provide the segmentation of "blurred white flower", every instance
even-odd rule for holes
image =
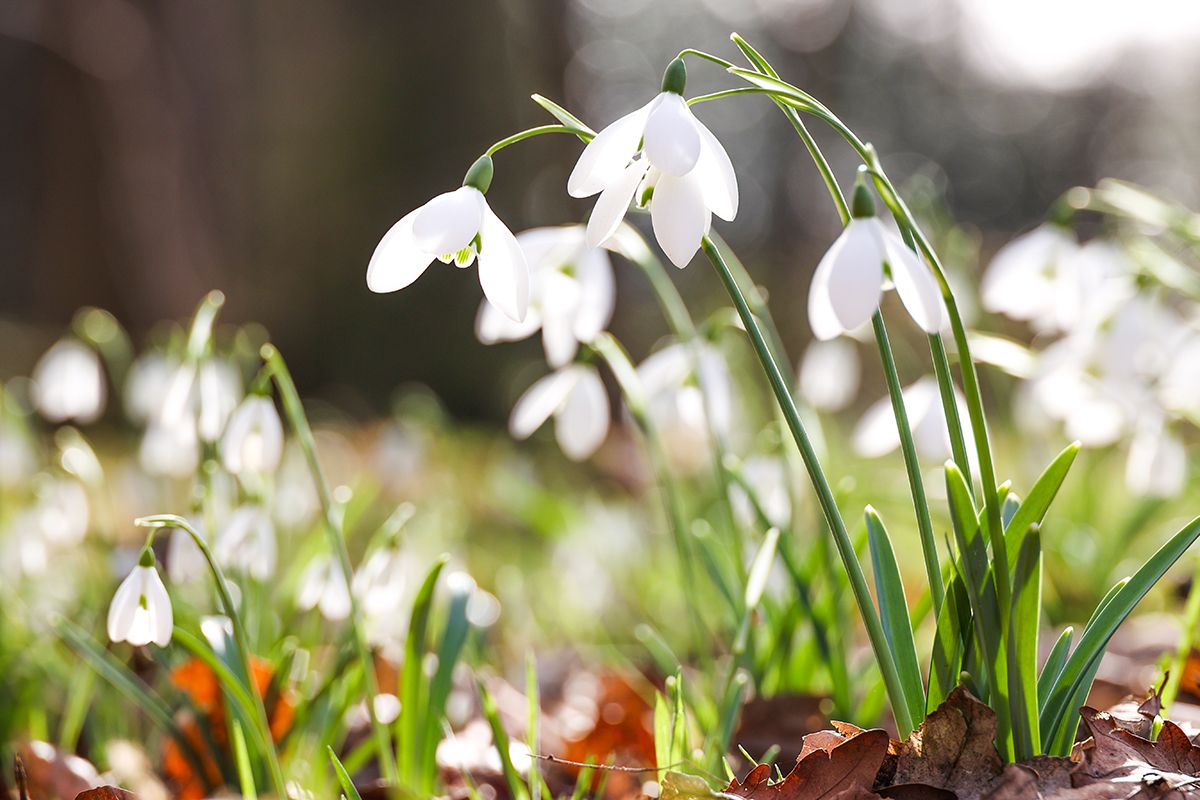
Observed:
[[[139,450],[139,463],[148,474],[178,478],[185,478],[195,474],[200,458],[200,449],[194,421],[189,418],[183,418],[171,423],[160,421],[152,421],[143,435]]]
[[[555,436],[562,450],[572,460],[580,461],[591,456],[606,438],[610,423],[610,409],[607,393],[597,370],[589,365],[571,364],[538,380],[521,396],[515,405],[509,420],[509,432],[517,439],[527,438],[553,415],[555,422]]]
[[[171,601],[166,589],[155,568],[153,554],[147,549],[143,553],[139,563],[118,587],[111,603],[107,619],[107,630],[110,640],[114,642],[126,641],[135,646],[142,646],[152,642],[164,647],[170,642],[173,628],[173,617]]]
[[[66,546],[77,544],[86,536],[89,523],[89,501],[83,484],[73,478],[50,478],[39,485],[35,510],[38,529],[49,545]]]
[[[350,592],[341,569],[336,560],[328,555],[320,555],[312,560],[301,576],[297,604],[303,611],[318,608],[323,616],[330,621],[338,621],[346,619],[350,615],[351,605]]]
[[[175,360],[159,352],[153,351],[139,356],[133,363],[128,372],[124,387],[124,409],[128,418],[135,423],[146,424],[158,417],[180,364]]]
[[[505,315],[516,321],[524,320],[529,301],[529,269],[516,238],[490,208],[484,194],[491,179],[489,158],[487,182],[468,185],[480,162],[473,166],[464,185],[458,189],[439,195],[402,218],[387,232],[376,248],[367,269],[367,286],[374,292],[392,292],[405,288],[416,280],[435,258],[465,269],[478,258],[479,279],[485,296]]]
[[[930,460],[943,461],[951,456],[952,451],[938,384],[934,378],[926,376],[901,390],[915,447],[919,455]],[[880,457],[897,449],[901,443],[890,399],[885,397],[870,407],[860,420],[853,433],[853,445],[856,452],[865,457]],[[968,456],[974,468],[975,455],[971,427],[965,401],[956,388],[955,395],[959,419],[967,446]]]
[[[399,613],[402,608],[407,584],[408,563],[397,547],[389,545],[375,549],[355,573],[352,582],[352,588],[361,605],[364,614],[368,617],[377,617]]]
[[[219,532],[216,541],[214,551],[215,556],[222,565],[247,574],[260,581],[267,581],[274,573],[277,560],[276,532],[269,514],[258,504],[246,504],[235,509]]]
[[[208,568],[204,555],[190,534],[182,529],[176,529],[171,532],[168,542],[166,558],[167,562],[166,569],[169,578],[175,583],[184,583],[197,580],[204,576]],[[190,518],[189,522],[192,527],[202,538],[206,536],[206,532],[200,519]]]
[[[785,528],[790,525],[792,512],[791,499],[788,489],[787,472],[781,457],[763,456],[747,457],[741,468],[746,482],[752,486],[757,500],[769,522],[774,527]],[[758,520],[750,498],[739,484],[731,484],[730,489],[730,499],[735,514],[740,523],[746,526],[758,526]]]
[[[711,455],[710,433],[714,432],[721,437],[728,437],[732,424],[733,382],[724,358],[716,348],[706,344],[693,347],[683,343],[675,343],[663,348],[646,358],[636,369],[646,396],[649,413],[663,440],[672,466],[684,472],[691,472],[703,465]]]
[[[0,488],[17,487],[30,478],[37,468],[37,455],[33,443],[25,429],[18,423],[9,419],[0,410]]]
[[[1187,458],[1183,444],[1166,426],[1161,420],[1153,419],[1153,415],[1149,415],[1137,426],[1131,441],[1126,464],[1126,484],[1135,495],[1164,498],[1177,496],[1184,489],[1187,473]]]
[[[209,358],[200,365],[197,376],[197,432],[201,440],[212,443],[219,439],[230,416],[242,398],[242,379],[238,370],[231,362],[221,359]]]
[[[72,420],[85,425],[99,418],[104,410],[107,392],[102,364],[97,353],[77,340],[65,338],[55,343],[39,360],[32,373],[34,405],[49,422],[58,423]]]
[[[246,397],[231,415],[220,443],[220,450],[223,462],[228,471],[239,476],[250,474],[261,475],[273,472],[279,465],[283,449],[283,430],[281,421],[272,399],[267,396],[255,394]]]
[[[683,268],[690,262],[708,231],[712,214],[731,222],[737,214],[738,188],[735,174],[728,155],[716,137],[694,115],[681,94],[682,80],[672,91],[667,88],[642,107],[610,123],[585,147],[568,180],[568,194],[579,199],[600,193],[587,227],[587,242],[598,247],[614,234],[635,197],[642,206],[648,193],[653,228],[657,241],[674,265]]]
[[[476,317],[476,336],[484,344],[525,339],[541,328],[546,361],[553,369],[571,363],[580,344],[590,342],[605,329],[611,319],[615,300],[613,270],[608,254],[603,249],[586,246],[583,226],[573,225],[532,229],[516,235],[530,269],[530,307],[523,322],[515,322],[485,299]]]
[[[851,340],[836,338],[825,341],[814,340],[806,349],[801,362],[798,378],[800,394],[816,409],[833,412],[845,408],[854,398],[858,390],[860,378],[860,361],[856,344]]]
[[[818,340],[827,340],[855,329],[869,321],[878,309],[884,288],[885,262],[889,268],[891,283],[911,317],[927,333],[939,332],[946,320],[940,289],[931,271],[912,250],[877,218],[857,216],[850,221],[819,263],[814,273],[809,295],[808,309],[810,326]]]

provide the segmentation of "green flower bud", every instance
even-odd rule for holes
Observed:
[[[463,180],[463,185],[475,188],[485,195],[491,184],[494,170],[492,157],[483,155],[473,163],[467,172]]]
[[[151,548],[148,546],[142,550],[138,563],[140,567],[153,567],[155,564],[155,557]]]
[[[669,64],[664,73],[662,84],[662,91],[666,92],[670,92],[682,95],[686,85],[686,67],[682,58],[677,57]]]
[[[851,214],[853,218],[869,218],[875,216],[875,203],[870,190],[863,181],[858,181],[855,186],[852,199]]]

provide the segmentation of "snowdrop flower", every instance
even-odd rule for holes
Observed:
[[[277,558],[277,549],[274,525],[270,517],[262,507],[254,504],[247,504],[235,509],[218,535],[214,550],[216,558],[224,565],[243,572],[260,581],[266,581],[274,574]]]
[[[686,343],[674,343],[652,354],[637,367],[637,373],[647,398],[648,411],[664,442],[672,466],[684,472],[691,472],[705,464],[710,454],[712,431],[723,438],[729,434],[732,424],[733,383],[727,365],[720,352],[710,345],[697,345],[694,349]]]
[[[148,423],[159,415],[165,398],[180,366],[178,362],[160,353],[152,352],[138,357],[130,368],[124,386],[124,410],[130,421],[141,424]]]
[[[686,81],[686,70],[680,58],[668,65],[660,93],[644,106],[608,125],[585,147],[568,180],[568,194],[579,199],[600,193],[587,227],[587,243],[593,247],[602,244],[615,233],[635,197],[642,206],[648,197],[653,228],[660,246],[676,267],[684,268],[694,256],[710,226],[712,213],[729,222],[735,218],[739,199],[736,177],[727,153],[713,134],[694,116],[682,94]]]
[[[204,361],[197,370],[197,409],[196,426],[199,437],[206,442],[214,442],[218,440],[238,402],[242,395],[242,378],[236,367],[226,360],[210,358]]]
[[[203,553],[190,534],[181,528],[171,531],[167,546],[167,575],[176,585],[201,579],[207,572],[208,566]],[[199,519],[189,519],[192,528],[204,538],[206,533]]]
[[[155,567],[155,561],[152,551],[147,547],[142,553],[138,564],[119,586],[112,600],[107,619],[107,630],[110,640],[114,642],[126,641],[135,646],[143,646],[152,642],[164,648],[171,640],[173,626],[173,617],[170,597]]]
[[[586,245],[583,226],[574,225],[532,229],[516,236],[530,270],[530,307],[523,322],[515,322],[485,299],[481,305],[476,320],[476,337],[484,344],[523,340],[540,329],[547,362],[554,369],[565,366],[573,360],[580,343],[589,343],[606,328],[612,316],[615,299],[613,271],[607,251]]]
[[[89,523],[89,503],[84,486],[77,480],[66,478],[58,478],[45,481],[39,488],[35,514],[38,528],[45,540],[52,545],[67,546],[77,544],[85,537]]]
[[[753,456],[746,459],[741,468],[742,474],[748,484],[754,488],[758,502],[771,525],[785,529],[790,523],[792,511],[786,471],[780,457]],[[751,500],[740,485],[732,484],[729,489],[731,503],[737,519],[745,526],[756,526],[758,522]]]
[[[1135,431],[1131,441],[1126,463],[1126,486],[1136,495],[1148,497],[1168,498],[1176,496],[1183,490],[1187,475],[1187,459],[1183,442],[1169,431],[1163,421],[1149,413]]]
[[[386,233],[374,252],[367,269],[367,284],[371,291],[382,293],[400,290],[415,282],[434,259],[465,269],[478,258],[479,279],[486,298],[508,317],[518,322],[524,320],[529,302],[529,269],[516,238],[491,210],[485,198],[493,173],[492,159],[485,154],[471,167],[459,189],[439,195],[402,218]]]
[[[272,472],[279,466],[283,449],[283,430],[281,421],[272,399],[265,395],[253,394],[244,399],[230,417],[220,444],[220,451],[225,468],[234,475],[256,474],[261,475]]]
[[[517,439],[526,439],[553,415],[555,422],[555,436],[562,450],[572,460],[581,461],[593,454],[606,438],[610,422],[610,409],[607,393],[597,370],[590,365],[572,364],[538,380],[517,401],[509,420],[510,433]]]
[[[814,340],[806,349],[801,362],[798,378],[800,392],[814,408],[830,412],[842,410],[854,399],[860,380],[860,360],[855,342],[844,339],[831,339],[826,341]]]
[[[407,579],[408,565],[397,546],[387,545],[373,551],[353,577],[352,588],[355,596],[360,600],[364,614],[368,617],[379,617],[396,613],[402,608]]]
[[[49,422],[59,423],[71,420],[84,424],[95,421],[103,414],[106,398],[106,385],[102,366],[97,353],[77,340],[65,338],[55,343],[39,360],[32,373],[34,405]]]
[[[928,333],[938,333],[946,320],[940,289],[933,275],[917,255],[875,216],[874,203],[866,186],[860,182],[855,186],[852,218],[818,264],[810,288],[808,309],[809,321],[817,340],[827,340],[855,329],[869,321],[879,308],[885,279],[889,278],[913,320]]]
[[[325,554],[313,559],[301,577],[297,603],[303,611],[318,608],[323,616],[330,621],[338,621],[346,619],[350,615],[351,605],[350,593],[341,569],[335,559]]]
[[[901,390],[916,451],[924,458],[941,462],[950,457],[952,452],[939,388],[934,378],[926,376]],[[868,408],[853,432],[853,447],[863,457],[879,457],[898,449],[900,440],[893,409],[887,397]],[[972,442],[972,431],[965,400],[955,389],[959,418],[965,441]],[[974,469],[975,452],[973,448],[968,447],[968,456]]]
[[[144,433],[139,449],[139,462],[147,474],[178,478],[185,478],[194,474],[200,459],[200,450],[195,422],[189,418],[183,418],[171,423],[153,420]]]

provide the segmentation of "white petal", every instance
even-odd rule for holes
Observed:
[[[578,348],[578,342],[572,330],[572,316],[568,314],[557,313],[547,315],[542,328],[544,353],[549,366],[556,369],[565,366],[571,362]]]
[[[149,572],[145,576],[144,590],[146,595],[147,605],[147,610],[150,614],[150,625],[151,641],[162,647],[167,646],[170,642],[173,630],[173,612],[170,597],[160,577],[155,569],[151,567],[144,567]]]
[[[478,256],[478,269],[481,286],[487,299],[509,318],[518,321],[523,321],[529,306],[529,269],[520,246],[513,235],[484,202],[483,211],[483,221],[480,236],[482,247]]]
[[[580,296],[573,324],[574,335],[579,342],[590,342],[607,327],[611,320],[615,304],[615,287],[612,263],[606,251],[596,248],[587,248],[575,261],[576,274],[580,288]]]
[[[569,369],[565,369],[550,374],[536,381],[518,400],[510,416],[509,431],[514,438],[521,439],[527,438],[563,405],[579,377],[579,372]]]
[[[860,381],[860,362],[856,345],[851,339],[833,339],[829,341],[814,341],[807,347],[801,363],[798,381],[800,391],[814,408],[829,411],[841,410],[854,399]]]
[[[946,320],[940,289],[932,272],[910,248],[896,235],[885,229],[882,234],[895,288],[910,316],[927,333],[935,333],[941,330]]]
[[[684,382],[692,374],[691,355],[684,344],[672,344],[652,354],[639,364],[637,368],[638,377],[647,395],[653,396]]]
[[[870,319],[878,308],[882,291],[883,271],[883,243],[867,220],[852,220],[825,256],[832,264],[828,277],[829,300],[837,320],[845,330],[852,330]]]
[[[114,642],[124,641],[128,633],[138,606],[141,593],[142,579],[134,570],[122,582],[115,593],[111,602],[107,619],[107,632],[110,640]]]
[[[651,163],[667,175],[681,177],[687,174],[695,167],[700,156],[701,140],[696,121],[682,96],[671,92],[662,92],[660,101],[649,114],[644,131],[644,149]]]
[[[610,413],[607,393],[596,369],[578,366],[571,369],[579,375],[571,391],[555,417],[555,429],[556,437],[564,453],[573,460],[580,461],[589,457],[603,442],[609,429]]]
[[[586,242],[589,247],[598,247],[614,234],[622,222],[637,189],[648,168],[648,163],[642,159],[628,164],[616,178],[606,186],[595,204],[587,225]]]
[[[1078,247],[1074,239],[1068,231],[1056,225],[1046,224],[1016,238],[996,252],[981,283],[981,300],[986,309],[1004,314],[1014,319],[1029,320],[1054,315],[1055,299],[1049,277],[1060,263]]]
[[[55,344],[39,359],[32,373],[32,391],[34,402],[39,411],[47,420],[57,423],[73,419],[84,424],[95,421],[103,413],[106,397],[106,385],[102,366],[97,352],[74,339],[62,339]]]
[[[412,236],[416,246],[425,252],[437,255],[453,253],[466,247],[480,230],[485,206],[483,195],[474,187],[463,186],[456,190],[439,195],[428,202],[418,210],[412,224]]]
[[[658,96],[644,106],[615,121],[605,128],[585,147],[568,180],[568,193],[573,197],[581,198],[591,196],[607,188],[617,178],[638,149],[649,113],[660,102]]]
[[[700,186],[691,176],[676,179],[665,173],[656,186],[651,203],[652,225],[657,241],[673,264],[679,268],[686,267],[700,247],[702,238],[708,231],[711,219]]]
[[[511,319],[484,298],[476,315],[475,330],[477,338],[483,344],[494,344],[500,342],[509,342],[522,340],[530,336],[541,327],[542,319],[536,308],[529,309],[524,320],[520,322]]]
[[[727,221],[731,221],[736,217],[739,201],[739,195],[736,177],[732,164],[725,150],[717,138],[698,120],[694,120],[701,142],[700,156],[695,167],[695,177],[702,188],[707,206],[715,215]]]
[[[822,341],[831,340],[845,332],[834,311],[829,292],[829,279],[834,267],[834,260],[828,252],[819,263],[810,286],[808,301],[808,317],[811,328],[817,340]]]
[[[413,222],[420,208],[401,218],[384,236],[375,249],[367,269],[367,285],[372,292],[381,293],[397,291],[413,283],[425,270],[436,256],[417,245],[413,233]]]

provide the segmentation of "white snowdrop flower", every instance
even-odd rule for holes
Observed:
[[[169,595],[156,569],[153,553],[147,547],[142,553],[138,564],[119,586],[112,600],[107,619],[107,630],[110,640],[114,642],[126,641],[135,646],[143,646],[152,642],[162,647],[169,643],[172,635],[173,623],[172,607]]]
[[[77,544],[86,536],[89,523],[89,502],[85,488],[79,481],[68,478],[53,478],[40,484],[35,511],[38,528],[47,542],[53,545],[66,546]]]
[[[178,478],[185,478],[195,474],[200,458],[200,450],[195,421],[188,417],[183,417],[172,422],[152,421],[143,434],[138,455],[140,464],[147,474]]]
[[[507,316],[516,321],[524,320],[529,302],[529,270],[520,246],[511,232],[490,208],[484,196],[492,180],[492,159],[485,155],[472,166],[459,189],[439,195],[402,218],[386,233],[374,252],[367,269],[367,284],[371,291],[383,293],[403,289],[415,281],[435,259],[464,268],[478,259],[479,280],[486,298]]]
[[[159,352],[149,352],[136,359],[130,368],[124,386],[123,406],[127,417],[135,423],[145,424],[157,417],[162,409],[164,400],[179,367],[178,362]]]
[[[218,534],[214,549],[215,557],[225,566],[243,572],[260,581],[266,581],[274,574],[277,560],[277,545],[275,528],[270,516],[262,507],[256,504],[246,504],[235,509]]]
[[[85,425],[99,418],[104,410],[107,392],[102,364],[97,353],[77,340],[65,338],[55,343],[36,364],[32,374],[34,405],[49,422],[58,423],[72,420]]]
[[[781,528],[789,527],[792,512],[791,499],[788,489],[787,473],[781,457],[753,456],[746,459],[742,466],[742,473],[747,483],[753,487],[760,506],[771,525]],[[745,526],[757,526],[758,520],[750,499],[740,485],[733,483],[730,487],[730,498],[736,518]]]
[[[952,453],[939,387],[934,378],[926,376],[901,390],[915,447],[920,457],[939,462],[951,457]],[[853,445],[856,452],[865,457],[873,458],[888,454],[900,446],[900,438],[890,400],[885,397],[870,407],[860,420],[853,433]],[[959,419],[966,443],[973,442],[972,430],[965,401],[956,388],[955,395]],[[974,469],[975,452],[968,444],[968,456]]]
[[[350,592],[341,569],[336,560],[329,555],[320,555],[312,561],[301,576],[297,604],[303,611],[318,608],[323,616],[330,621],[338,621],[346,619],[350,615],[351,605]]]
[[[199,366],[197,377],[197,415],[196,422],[198,435],[204,442],[214,442],[218,440],[228,420],[242,397],[242,378],[236,367],[227,360],[209,358]]]
[[[871,319],[878,309],[887,277],[913,320],[928,333],[937,333],[947,320],[938,283],[930,270],[899,236],[887,228],[874,214],[874,203],[866,186],[860,182],[855,188],[853,199],[853,217],[819,263],[814,273],[809,295],[808,312],[810,325],[818,340],[827,340],[856,329]]]
[[[691,472],[703,465],[711,453],[710,427],[720,437],[727,437],[732,427],[733,411],[733,383],[726,363],[720,352],[710,345],[698,344],[694,347],[684,343],[675,343],[661,349],[646,358],[636,369],[646,395],[649,414],[665,444],[672,466],[684,472]]]
[[[515,405],[509,420],[509,432],[517,439],[526,439],[553,415],[555,422],[555,436],[563,452],[572,460],[579,461],[586,459],[596,451],[606,438],[610,423],[610,410],[608,396],[598,371],[591,365],[570,364],[538,380],[521,396]]]
[[[606,250],[586,245],[583,226],[573,225],[539,228],[523,232],[516,237],[530,269],[530,306],[523,322],[515,322],[485,299],[481,305],[476,320],[476,337],[484,344],[522,340],[541,330],[547,364],[556,369],[570,363],[576,354],[579,343],[589,343],[606,328],[611,319],[615,302],[615,288],[611,262]]]
[[[180,527],[171,532],[168,540],[166,558],[166,570],[169,578],[176,584],[199,580],[207,573],[208,565],[203,553],[190,534]],[[206,534],[203,525],[199,519],[189,519],[190,526],[203,538]]]
[[[1078,248],[1074,235],[1067,227],[1054,223],[1046,223],[1013,239],[998,250],[993,258],[981,283],[981,298],[985,309],[1019,320],[1053,319],[1055,312],[1055,278],[1058,269]]]
[[[389,545],[374,550],[355,573],[352,582],[353,592],[359,600],[364,614],[369,617],[379,617],[397,613],[402,609],[407,583],[408,564],[397,547]]]
[[[283,428],[279,415],[271,398],[263,395],[253,394],[244,399],[230,417],[220,443],[220,450],[223,462],[228,471],[239,476],[250,474],[262,475],[273,472],[279,465],[283,449]]]
[[[1126,463],[1126,486],[1136,495],[1149,497],[1168,498],[1177,496],[1183,491],[1187,475],[1187,455],[1182,441],[1169,430],[1161,419],[1156,419],[1154,413],[1146,414],[1135,430],[1131,441]]]
[[[33,444],[26,430],[18,423],[5,417],[0,410],[0,488],[16,487],[27,481],[37,468],[37,455]]]
[[[858,390],[860,378],[860,361],[857,348],[853,341],[840,338],[825,341],[813,340],[806,349],[800,365],[798,380],[800,392],[814,408],[830,412],[842,410],[853,400]]]
[[[608,125],[585,147],[568,180],[568,194],[578,198],[600,194],[587,226],[587,243],[599,247],[616,232],[634,198],[643,206],[648,196],[652,225],[657,241],[674,265],[682,269],[692,260],[709,228],[713,214],[729,222],[735,218],[738,205],[738,186],[730,158],[716,137],[695,117],[682,95],[687,78],[683,60],[677,59],[666,69],[661,92],[645,105]]]

